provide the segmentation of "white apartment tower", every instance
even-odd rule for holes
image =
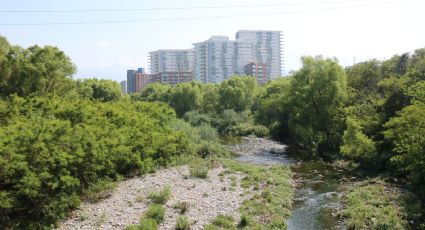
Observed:
[[[257,63],[261,66],[265,65],[267,76],[264,77],[268,80],[274,79],[281,75],[282,64],[281,63],[281,31],[241,30],[236,33],[236,40],[232,41],[226,36],[213,36],[208,40],[194,44],[194,75],[195,79],[205,83],[218,83],[229,78],[234,75],[242,75],[246,74],[245,70],[247,65],[251,63]]]
[[[210,39],[203,42],[195,43],[194,46],[194,75],[196,80],[206,83],[218,83],[227,79],[236,74],[244,75],[244,66],[253,60],[253,43],[242,41],[239,42],[235,41],[230,41],[227,36],[212,36]]]
[[[150,52],[150,68],[151,74],[158,74],[164,72],[191,72],[193,69],[193,51],[190,49],[177,49],[175,50],[161,50]]]
[[[234,41],[230,41],[228,37],[224,36],[214,36],[209,39],[203,42],[197,43],[194,44],[195,62],[194,64],[195,68],[195,79],[201,81],[205,83],[215,83],[220,82],[226,79],[231,76],[235,71],[234,56]]]
[[[254,44],[254,59],[253,61],[266,64],[268,77],[269,80],[274,79],[279,76],[281,76],[282,66],[282,57],[281,44],[282,40],[281,35],[281,31],[275,31],[253,30],[241,30],[236,33],[236,42],[248,42]]]

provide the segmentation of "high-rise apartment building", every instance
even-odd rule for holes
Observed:
[[[194,43],[194,49],[187,49],[159,50],[150,52],[150,67],[152,76],[158,76],[155,81],[173,84],[189,81],[193,79],[206,83],[219,83],[229,78],[234,75],[241,75],[248,74],[256,77],[258,82],[262,84],[281,75],[282,67],[282,56],[281,45],[282,39],[280,31],[248,30],[237,31],[235,40],[231,40],[226,36],[213,36],[206,41]],[[136,91],[135,87],[131,88],[132,84],[128,81],[128,88]]]
[[[279,76],[281,76],[282,66],[282,57],[281,44],[282,40],[281,35],[281,31],[275,31],[253,30],[241,30],[236,33],[236,42],[241,42],[242,41],[252,43],[254,46],[254,59],[253,61],[266,64],[267,68],[267,74],[268,80],[274,79]]]
[[[127,94],[127,81],[122,81],[120,82],[121,90],[122,94]]]
[[[191,72],[193,68],[193,51],[190,49],[182,49],[180,50],[161,50],[150,52],[150,66],[151,74],[157,74],[163,72]]]
[[[261,82],[276,78],[281,75],[281,32],[277,31],[258,31],[242,30],[237,32],[236,36],[236,40],[232,41],[227,36],[213,36],[208,40],[194,44],[194,78],[202,82],[209,83],[218,83],[229,78],[233,75],[241,75],[245,74],[245,67],[250,63],[256,63],[256,66],[263,66],[265,63],[266,69],[265,76],[261,76]]]
[[[135,76],[137,71],[135,70],[127,70],[127,92],[128,94],[135,93],[136,91],[136,80]]]
[[[238,74],[244,74],[244,66],[253,60],[253,47],[252,43],[241,41],[242,42],[232,41],[226,36],[212,36],[210,39],[203,42],[195,43],[194,46],[194,71],[195,79],[207,83],[218,83],[229,78],[233,75]]]

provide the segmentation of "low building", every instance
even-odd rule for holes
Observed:
[[[136,93],[142,93],[140,92],[150,84],[154,82],[160,82],[160,81],[156,75],[149,74],[143,73],[136,73]]]
[[[245,73],[246,75],[255,77],[257,79],[257,83],[261,85],[265,84],[269,79],[268,74],[267,68],[267,64],[263,63],[256,62],[252,62],[246,65],[245,66]]]
[[[180,83],[189,82],[193,80],[193,72],[160,72],[158,75],[157,73],[159,81],[164,84],[168,84],[174,86]]]

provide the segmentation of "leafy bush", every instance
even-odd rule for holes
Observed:
[[[121,101],[106,103],[76,98],[71,99],[64,97],[42,97],[22,98],[14,96],[6,100],[1,100],[0,107],[0,179],[2,186],[0,193],[0,225],[9,228],[19,228],[36,229],[53,224],[59,219],[65,217],[68,210],[78,206],[83,191],[92,199],[100,198],[104,195],[95,195],[105,184],[95,185],[108,179],[115,181],[124,176],[131,176],[153,171],[155,167],[168,165],[179,157],[192,154],[194,150],[187,135],[169,128],[170,123],[176,119],[173,111],[166,106],[156,103]]]
[[[190,229],[190,224],[188,218],[185,216],[178,216],[176,222],[176,228],[174,229],[179,230],[186,230]]]
[[[163,205],[158,204],[152,204],[145,212],[143,215],[143,219],[151,219],[155,220],[158,224],[162,222],[164,219],[165,212],[165,208],[161,206]]]
[[[202,158],[214,156],[219,157],[225,156],[229,156],[230,153],[226,150],[223,146],[216,143],[211,142],[207,142],[203,141],[197,147],[197,152],[198,156],[202,157]]]
[[[199,158],[195,158],[190,162],[189,167],[190,174],[195,177],[202,178],[207,178],[208,176],[208,172],[211,166],[211,165],[207,160]]]
[[[171,192],[170,187],[166,187],[161,190],[162,191],[157,192],[155,191],[151,192],[148,194],[148,198],[151,199],[152,202],[156,204],[165,204],[171,197]]]

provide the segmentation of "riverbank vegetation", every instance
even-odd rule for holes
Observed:
[[[388,178],[413,191],[423,202],[425,191],[425,49],[419,49],[410,54],[396,55],[386,61],[370,60],[343,69],[336,60],[322,57],[302,57],[302,68],[286,77],[270,81],[263,86],[259,86],[253,77],[235,76],[219,84],[181,83],[174,87],[152,83],[140,94],[122,95],[118,84],[112,81],[95,79],[75,80],[71,78],[77,69],[69,57],[54,46],[33,46],[26,48],[11,45],[5,38],[0,37],[0,225],[7,228],[30,229],[49,228],[79,204],[80,200],[102,185],[110,187],[105,181],[112,182],[153,171],[158,168],[185,163],[194,157],[229,156],[228,152],[219,144],[220,139],[246,135],[269,136],[307,151],[312,155],[327,160],[343,159],[351,162],[352,170],[367,177],[382,176]],[[290,191],[275,191],[280,185],[279,180],[268,183],[265,194],[260,194],[245,212],[247,220],[274,210],[258,209],[261,205],[254,202],[267,202],[270,194]],[[267,175],[259,169],[243,181],[249,185],[250,179]],[[356,201],[353,194],[347,197],[347,216]],[[280,218],[288,217],[287,209],[289,202],[281,201],[285,208]],[[281,223],[282,219],[272,219],[266,224]],[[283,175],[288,175],[284,169],[275,169]],[[355,226],[363,226],[356,221]],[[208,176],[201,172],[199,176]]]

